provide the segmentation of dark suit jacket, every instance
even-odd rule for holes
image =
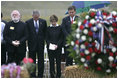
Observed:
[[[71,27],[71,23],[70,16],[66,16],[68,17],[63,18],[61,26],[63,27],[63,30],[65,38],[64,45],[66,44],[66,37],[70,34],[72,30]],[[79,17],[77,16],[76,15],[74,20]]]
[[[55,44],[59,47],[57,48],[61,48],[62,47],[63,39],[64,35],[62,31],[62,27],[61,26],[51,27],[49,26],[47,29],[46,36],[47,48],[49,48],[49,45],[50,43]]]
[[[27,21],[26,22],[28,30],[28,36],[29,34],[28,40],[28,44],[29,52],[33,52],[37,50],[36,47],[37,49],[37,44],[39,46],[38,50],[42,50],[43,52],[44,48],[44,42],[46,34],[47,24],[45,20],[39,18],[39,29],[38,33],[36,33],[35,26],[34,27],[34,22],[33,18],[31,19],[30,19]]]
[[[13,23],[15,22],[11,21],[7,23],[5,27],[3,35],[7,45],[7,51],[10,52],[14,52],[16,47],[12,45],[12,41],[18,40],[19,42],[20,40],[20,44],[21,43],[19,47],[17,47],[18,52],[22,53],[23,51],[23,53],[26,52],[26,41],[28,36],[27,27],[26,29],[26,24],[24,22],[20,21],[17,23]]]

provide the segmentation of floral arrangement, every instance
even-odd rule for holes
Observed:
[[[16,65],[16,63],[10,63],[7,65],[2,65],[1,68],[1,77],[4,78],[29,78],[30,76],[29,77],[30,73],[32,73],[35,67],[35,65],[33,63],[33,59],[29,58],[24,58],[22,62],[21,67],[20,65]]]
[[[82,64],[86,69],[93,69],[98,72],[109,73],[116,72],[117,70],[117,13],[116,11],[108,12],[104,10],[100,11],[101,10],[90,9],[90,11],[86,15],[83,21],[81,23],[78,19],[75,23],[74,21],[75,24],[71,25],[74,29],[71,35],[67,38],[68,40],[67,42],[71,45],[69,51],[73,53],[69,54],[74,58],[77,63],[78,61],[78,64]],[[76,28],[73,27],[78,27]]]

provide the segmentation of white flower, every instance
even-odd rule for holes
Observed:
[[[99,17],[100,21],[102,18],[100,15]]]
[[[80,46],[76,44],[75,46],[78,48]]]
[[[77,56],[79,54],[79,50],[77,48],[76,52]]]
[[[84,34],[88,34],[88,30],[86,29],[84,29],[83,32]]]
[[[116,16],[115,15],[118,13],[116,11],[112,11],[112,15]]]
[[[102,59],[100,58],[97,59],[98,64],[101,64],[102,63]]]
[[[76,24],[76,21],[74,21],[73,24]]]
[[[89,19],[89,15],[87,15],[86,14],[85,19]]]
[[[116,52],[117,49],[114,47],[112,49],[113,54],[115,52]]]
[[[85,24],[85,27],[88,27],[88,24]]]
[[[91,19],[90,22],[91,24],[95,24],[96,23],[95,19]]]
[[[93,31],[96,32],[97,31],[97,27],[93,27]]]
[[[92,7],[89,11],[89,12],[94,11],[94,12],[97,11],[93,8]]]
[[[81,44],[80,47],[81,49],[85,49],[85,45],[83,44]]]
[[[109,73],[112,71],[109,69],[107,69],[106,72]]]
[[[94,53],[92,53],[91,56],[93,57],[97,54]]]
[[[113,30],[113,28],[111,27],[109,27],[109,31],[112,32]]]
[[[81,36],[81,40],[85,41],[86,40],[86,36]]]
[[[106,16],[104,14],[103,18],[106,19]]]
[[[80,58],[81,62],[85,62],[85,58],[81,58],[81,60]]]
[[[88,64],[84,63],[84,67],[88,67]]]
[[[79,26],[83,23],[79,21],[78,23],[78,27]]]
[[[74,46],[74,41],[71,41],[71,45]]]
[[[102,24],[100,23],[98,23],[98,27],[101,28],[102,26]]]
[[[89,53],[89,51],[87,50],[85,50],[85,54],[88,55]]]
[[[77,28],[76,31],[78,33],[81,31],[79,30],[81,29]]]
[[[92,40],[92,38],[90,36],[89,39],[90,43]]]
[[[109,56],[108,58],[111,63],[114,59],[112,56]]]
[[[78,32],[76,35],[77,40],[78,39],[80,38],[80,34]]]

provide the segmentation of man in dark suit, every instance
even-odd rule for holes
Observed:
[[[34,61],[35,65],[36,63],[36,55],[37,53],[38,61],[38,77],[41,78],[43,77],[44,67],[44,43],[45,37],[47,26],[47,25],[46,21],[38,17],[40,16],[40,15],[38,11],[33,11],[32,17],[34,18],[32,18],[27,21],[26,22],[28,29],[29,36],[28,39],[28,43],[29,53],[29,57],[31,57]],[[35,68],[35,72],[31,74],[31,77],[36,77],[36,70]]]
[[[75,6],[71,6],[67,8],[69,9],[68,10],[69,16],[68,16],[64,18],[63,17],[62,23],[63,31],[65,36],[64,45],[65,58],[66,62],[66,66],[72,65],[73,63],[73,58],[69,56],[70,52],[66,50],[70,47],[69,46],[66,42],[66,37],[71,33],[72,29],[71,28],[71,24],[73,24],[73,21],[77,18],[79,17],[74,14],[76,14],[76,10]]]
[[[15,62],[19,65],[23,58],[25,57],[26,53],[26,40],[28,36],[26,25],[24,22],[20,21],[20,14],[18,10],[14,10],[11,14],[12,21],[8,22],[5,27],[3,35],[6,42],[6,46],[8,53],[8,63],[10,63]]]
[[[6,64],[6,43],[3,37],[3,33],[5,26],[7,23],[6,21],[2,19],[3,17],[2,11],[1,13],[1,39],[2,37],[1,44],[1,65]]]

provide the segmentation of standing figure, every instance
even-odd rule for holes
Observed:
[[[38,17],[40,16],[39,11],[35,10],[36,11],[33,11],[32,17],[34,17],[26,21],[27,26],[28,30],[29,37],[28,38],[28,45],[29,53],[29,57],[33,59],[35,64],[36,64],[36,55],[38,58],[38,77],[41,78],[43,77],[44,67],[44,47],[45,35],[47,27],[47,24],[45,20]],[[36,70],[35,68],[35,73],[34,71],[31,75],[31,77],[36,77]]]
[[[77,18],[79,17],[74,14],[76,14],[76,10],[75,6],[71,6],[67,8],[69,9],[68,10],[69,16],[65,16],[67,17],[63,18],[62,23],[63,30],[65,39],[64,42],[64,50],[65,54],[66,66],[73,65],[73,58],[69,56],[70,52],[67,50],[69,47],[69,46],[66,42],[66,37],[71,33],[72,29],[71,28],[71,24],[73,24],[73,22],[74,22],[76,18]]]
[[[8,63],[15,62],[19,65],[23,58],[25,57],[26,53],[26,42],[28,35],[26,25],[24,22],[20,21],[20,14],[18,10],[13,10],[11,14],[12,21],[8,22],[5,27],[3,37],[4,35],[4,38],[6,42],[6,46],[8,54]]]
[[[57,24],[58,18],[56,15],[52,15],[51,17],[50,15],[50,23],[51,23],[49,27],[47,29],[46,38],[47,46],[48,54],[50,65],[50,74],[51,78],[56,78],[54,77],[59,78],[61,77],[61,56],[63,41],[63,36],[62,27],[61,26]],[[55,59],[56,61],[56,74],[55,71]]]

